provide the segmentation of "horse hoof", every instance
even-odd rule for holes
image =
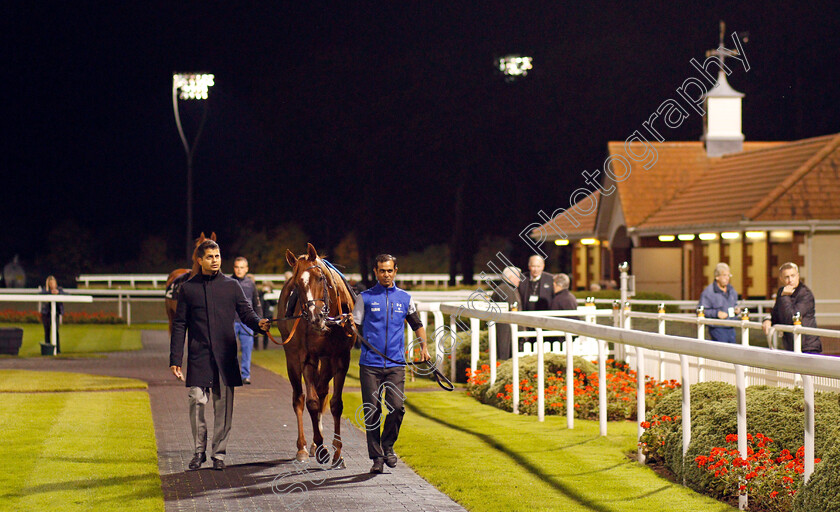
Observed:
[[[316,453],[316,451],[318,447],[317,445],[313,443],[310,448],[309,452],[309,456],[312,457],[314,457]]]
[[[297,452],[296,457],[296,461],[299,462],[303,462],[307,461],[309,456],[306,450],[301,450]]]
[[[315,456],[318,463],[323,465],[328,463],[330,459],[330,454],[327,448],[323,446],[319,446],[316,450]]]
[[[346,465],[344,460],[343,457],[336,460],[338,461],[333,462],[332,467],[334,469],[346,469]]]

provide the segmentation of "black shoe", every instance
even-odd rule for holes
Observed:
[[[213,468],[214,470],[221,471],[225,469],[225,465],[224,461],[220,459],[212,458],[213,464]]]
[[[245,385],[250,385],[251,383],[251,382],[250,378],[246,378],[242,380]]]
[[[385,457],[384,461],[387,466],[391,468],[393,468],[397,465],[397,461],[398,461],[397,457],[394,453],[393,450],[388,450],[385,455]]]
[[[383,465],[383,458],[379,457],[378,457],[376,458],[375,458],[372,466],[370,470],[370,473],[375,474],[382,474],[384,470]]]
[[[189,463],[189,469],[194,470],[198,470],[205,461],[206,463],[206,457],[205,453],[196,453],[192,459]]]

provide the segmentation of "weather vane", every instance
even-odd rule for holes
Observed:
[[[706,51],[706,57],[717,56],[719,60],[721,69],[724,69],[724,60],[727,56],[730,57],[741,55],[737,49],[732,49],[732,50],[725,48],[724,44],[725,30],[725,22],[721,20],[719,23],[720,28],[719,37],[719,46],[715,49]],[[744,42],[748,42],[749,34],[750,33],[746,32],[739,38]]]

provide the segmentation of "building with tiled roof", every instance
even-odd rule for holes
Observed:
[[[703,287],[712,281],[716,263],[728,262],[733,274],[732,283],[743,297],[769,298],[777,291],[777,267],[788,260],[799,264],[802,278],[820,299],[835,298],[840,287],[840,274],[833,263],[840,249],[840,134],[787,142],[751,142],[742,140],[740,113],[741,94],[729,88],[723,71],[719,72],[716,86],[705,96],[704,140],[689,142],[650,142],[641,140],[608,142],[604,170],[617,161],[592,192],[530,233],[535,240],[553,241],[570,252],[572,285],[579,289],[616,278],[618,263],[629,261],[639,290],[660,291],[685,300],[698,299]],[[726,100],[715,106],[716,99]]]

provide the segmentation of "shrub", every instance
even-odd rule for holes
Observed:
[[[650,411],[647,421],[653,428],[642,437],[649,442],[643,449],[649,453],[650,462],[661,461],[690,487],[700,492],[722,495],[721,484],[714,482],[714,475],[692,463],[699,456],[708,456],[713,448],[724,446],[728,435],[737,433],[737,409],[736,390],[734,386],[718,382],[710,382],[691,385],[691,441],[685,462],[682,456],[682,430],[680,421],[662,422],[652,425],[656,418],[681,416],[681,394],[677,393],[664,396]],[[778,453],[785,450],[795,454],[804,442],[804,402],[802,389],[773,388],[764,386],[747,387],[747,426],[750,431],[760,432],[774,440],[774,446]],[[815,446],[815,456],[823,459],[828,448],[834,441],[834,429],[840,422],[840,408],[837,401],[838,393],[816,393],[815,398],[816,425]]]
[[[66,312],[62,317],[62,322],[66,324],[120,324],[125,323],[124,319],[118,317],[116,314],[108,312],[96,312],[92,313],[82,312]],[[0,313],[0,322],[6,323],[41,323],[41,317],[39,311],[26,311],[2,310]]]
[[[825,511],[840,511],[840,445],[837,441],[837,436],[840,435],[840,431],[835,431],[832,437],[832,444],[825,450],[823,461],[815,466],[815,470],[808,483],[796,494],[792,510],[796,512]]]

